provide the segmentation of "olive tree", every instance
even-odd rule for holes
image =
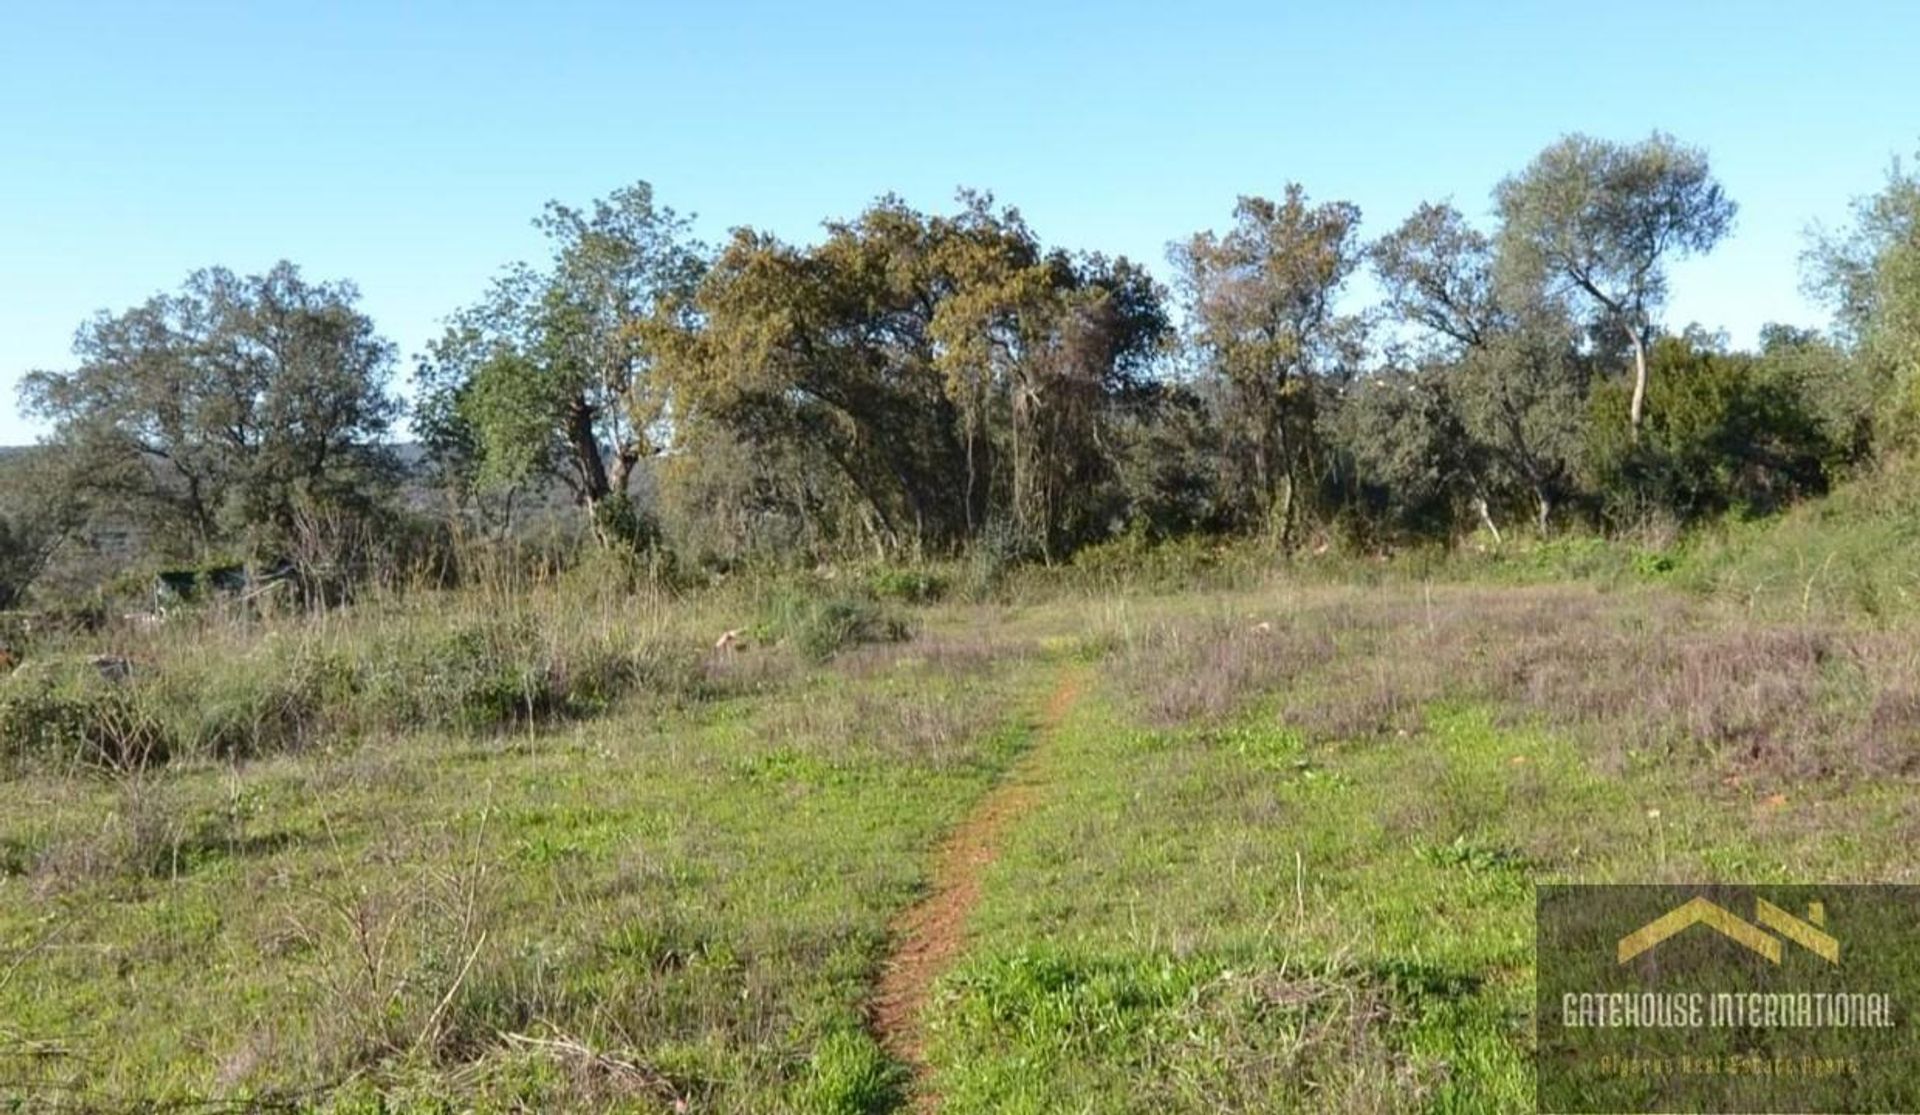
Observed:
[[[1586,301],[1603,327],[1621,330],[1632,349],[1634,373],[1628,423],[1636,438],[1642,423],[1647,393],[1648,350],[1656,331],[1656,316],[1667,294],[1666,264],[1674,258],[1710,250],[1730,231],[1737,208],[1713,176],[1704,152],[1657,131],[1645,140],[1627,145],[1573,133],[1548,147],[1522,172],[1500,183],[1494,194],[1502,225],[1498,244],[1506,280],[1524,287],[1542,287]]]
[[[1448,370],[1445,397],[1458,414],[1459,432],[1476,444],[1462,455],[1482,464],[1484,471],[1458,470],[1453,475],[1473,481],[1481,508],[1499,487],[1522,491],[1532,504],[1537,529],[1546,532],[1554,509],[1571,494],[1582,444],[1588,381],[1587,364],[1576,351],[1574,331],[1563,310],[1551,301],[1528,297],[1531,291],[1497,284],[1493,243],[1449,205],[1422,205],[1404,224],[1371,246],[1370,254],[1393,316],[1423,332],[1429,343],[1429,361]]]
[[[1834,306],[1838,334],[1854,356],[1850,382],[1839,387],[1842,393],[1873,396],[1873,410],[1885,410],[1909,438],[1920,414],[1920,176],[1895,163],[1881,192],[1856,202],[1853,226],[1842,232],[1819,235],[1807,254],[1808,288]]]

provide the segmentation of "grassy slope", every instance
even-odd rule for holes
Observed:
[[[1690,586],[1712,592],[1764,613],[1812,616],[1855,614],[1886,623],[1920,609],[1920,459],[1893,462],[1836,490],[1833,496],[1792,509],[1777,520],[1752,525],[1703,546],[1686,578]]]

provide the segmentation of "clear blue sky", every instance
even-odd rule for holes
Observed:
[[[96,308],[124,309],[210,263],[250,272],[288,257],[316,278],[356,280],[368,311],[409,356],[503,263],[539,250],[528,220],[548,197],[581,202],[641,177],[713,239],[743,223],[801,240],[888,189],[925,208],[945,205],[957,185],[981,186],[1018,205],[1049,242],[1134,255],[1162,270],[1167,242],[1225,221],[1235,197],[1301,181],[1314,197],[1357,201],[1372,235],[1389,230],[1418,200],[1446,198],[1484,218],[1490,186],[1564,131],[1634,139],[1657,126],[1704,147],[1742,209],[1736,235],[1711,258],[1678,269],[1669,325],[1698,320],[1746,344],[1769,319],[1816,325],[1824,315],[1798,294],[1797,258],[1809,223],[1844,221],[1848,199],[1876,189],[1891,158],[1920,149],[1920,5],[1909,3],[1309,4],[837,4],[48,3],[0,0],[0,443],[27,441],[36,431],[15,410],[12,383],[30,367],[67,367],[73,328]]]

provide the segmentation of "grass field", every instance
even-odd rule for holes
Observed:
[[[1084,588],[803,616],[724,593],[690,602],[619,596],[576,607],[470,602],[472,623],[521,623],[545,657],[502,689],[454,672],[431,683],[456,696],[382,704],[381,671],[424,660],[422,618],[395,613],[249,632],[150,635],[121,649],[177,686],[213,661],[279,678],[288,663],[327,663],[307,704],[258,679],[203,690],[161,763],[75,761],[71,752],[15,753],[0,786],[0,1096],[19,1109],[235,1104],[353,1111],[586,1109],[748,1112],[1012,1111],[1523,1110],[1532,1107],[1532,884],[1550,880],[1916,881],[1909,849],[1920,835],[1920,649],[1903,622],[1776,618],[1656,585],[1318,584],[1253,577],[1202,588]],[[717,632],[739,628],[741,645],[710,650]]]

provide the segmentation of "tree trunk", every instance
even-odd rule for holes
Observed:
[[[1290,468],[1283,472],[1279,479],[1280,490],[1273,517],[1277,522],[1270,521],[1270,526],[1274,531],[1281,554],[1290,554],[1292,550],[1294,514],[1295,479]]]
[[[1631,332],[1635,366],[1635,377],[1630,408],[1631,433],[1634,443],[1638,443],[1641,430],[1648,376],[1645,342],[1641,330],[1636,326]]]
[[[1489,505],[1484,497],[1476,495],[1472,500],[1473,506],[1482,524],[1492,537],[1496,547],[1503,545],[1503,538],[1497,526],[1491,517]]]
[[[576,398],[568,405],[566,435],[576,474],[580,480],[582,500],[589,508],[598,503],[610,491],[605,467],[593,425],[592,409],[584,399]]]
[[[1538,530],[1541,536],[1545,537],[1549,528],[1550,516],[1553,504],[1551,498],[1545,490],[1536,487],[1534,492],[1537,505],[1537,515],[1536,519]]]
[[[613,458],[611,470],[608,477],[608,495],[627,498],[631,473],[639,458],[638,450],[631,446],[624,446],[619,449]]]

